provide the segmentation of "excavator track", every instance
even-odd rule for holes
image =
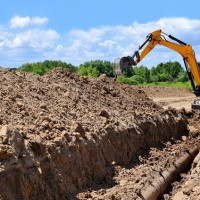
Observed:
[[[193,110],[200,110],[200,99],[197,99],[193,101],[191,107]]]

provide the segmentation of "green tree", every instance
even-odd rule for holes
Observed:
[[[133,75],[135,76],[130,77],[131,82],[135,84],[134,85],[140,84],[146,82],[144,78],[142,76],[138,75]]]
[[[78,74],[85,76],[91,76],[96,77],[100,75],[101,74],[105,74],[109,77],[114,77],[113,68],[113,64],[111,62],[107,61],[96,60],[94,61],[89,61],[84,63],[80,65],[78,70]]]
[[[152,69],[150,71],[150,79],[153,83],[155,80],[156,79],[158,79],[159,82],[167,81],[171,82],[176,80],[179,76],[179,72],[180,74],[184,72],[184,70],[181,66],[180,63],[176,62],[168,62],[166,63],[161,63],[156,66],[157,67],[152,67]]]
[[[33,73],[41,75],[43,75],[53,69],[57,67],[66,68],[68,68],[75,72],[77,71],[77,67],[73,66],[72,64],[68,64],[64,62],[60,61],[57,61],[47,60],[43,62],[29,63],[24,64],[17,69],[20,70]]]
[[[135,67],[133,68],[134,72],[134,74],[140,76],[143,80],[143,82],[145,82],[149,83],[150,81],[150,71],[147,67],[143,66],[139,66],[141,67]]]
[[[158,74],[159,74],[156,67],[152,67],[150,70],[150,82],[156,82],[154,83],[159,82],[159,78]]]
[[[178,77],[179,73],[184,71],[180,64],[181,63],[175,62],[167,62],[169,63],[165,63],[169,65],[169,73],[172,77],[174,79]]]
[[[187,72],[183,71],[184,72],[179,72],[177,79],[178,82],[187,82],[189,80]]]
[[[127,77],[132,77],[134,74],[135,76],[134,69],[133,67],[127,67],[129,68],[125,68],[124,71],[124,75]]]
[[[156,83],[159,82],[159,79],[158,75],[151,75],[150,78],[150,82]]]

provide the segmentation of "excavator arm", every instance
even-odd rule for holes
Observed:
[[[134,52],[133,56],[130,56],[118,58],[115,59],[115,71],[116,75],[122,74],[125,68],[130,67],[136,65],[154,48],[157,44],[162,45],[170,49],[175,51],[180,54],[183,58],[187,73],[192,85],[193,91],[196,96],[200,96],[200,78],[197,61],[196,62],[195,54],[191,46],[192,45],[187,44],[180,40],[170,35],[168,35],[160,30],[156,30],[148,35],[146,41],[140,46],[138,50]],[[176,42],[168,41],[166,38],[166,36],[172,40]]]

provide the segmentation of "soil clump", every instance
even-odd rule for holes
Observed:
[[[23,72],[18,72],[8,69],[0,68],[1,83],[0,90],[0,173],[0,199],[76,199],[80,197],[79,192],[91,188],[102,186],[102,184],[114,185],[118,182],[122,185],[126,184],[129,179],[119,181],[114,178],[116,173],[123,173],[122,168],[139,163],[145,164],[145,155],[150,154],[150,149],[156,152],[161,148],[167,147],[167,142],[176,144],[183,136],[188,137],[189,132],[187,118],[183,111],[179,111],[174,108],[164,109],[149,98],[141,87],[131,86],[117,83],[114,79],[110,79],[103,75],[96,79],[80,77],[69,70],[58,68],[43,76],[39,76]],[[81,198],[93,198],[91,192],[82,194]],[[114,199],[119,197],[110,195],[109,198]],[[146,175],[142,173],[141,177],[145,179]],[[169,155],[174,153],[169,149]],[[155,165],[157,158],[152,161]],[[98,193],[100,198],[104,194]],[[154,167],[149,171],[155,171]],[[145,166],[142,171],[146,170]],[[136,188],[138,192],[140,188]]]

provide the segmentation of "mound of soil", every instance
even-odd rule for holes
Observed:
[[[0,181],[1,185],[0,190],[0,199],[70,199],[80,189],[104,182],[113,182],[113,165],[126,166],[135,159],[137,160],[142,153],[148,151],[149,147],[154,147],[166,141],[174,140],[188,134],[187,123],[187,119],[183,113],[171,108],[166,110],[159,106],[145,94],[141,88],[137,87],[119,84],[114,79],[110,79],[103,75],[96,79],[81,77],[66,69],[56,69],[44,76],[40,76],[1,68],[0,73],[1,78],[0,95],[1,110],[0,115]]]

